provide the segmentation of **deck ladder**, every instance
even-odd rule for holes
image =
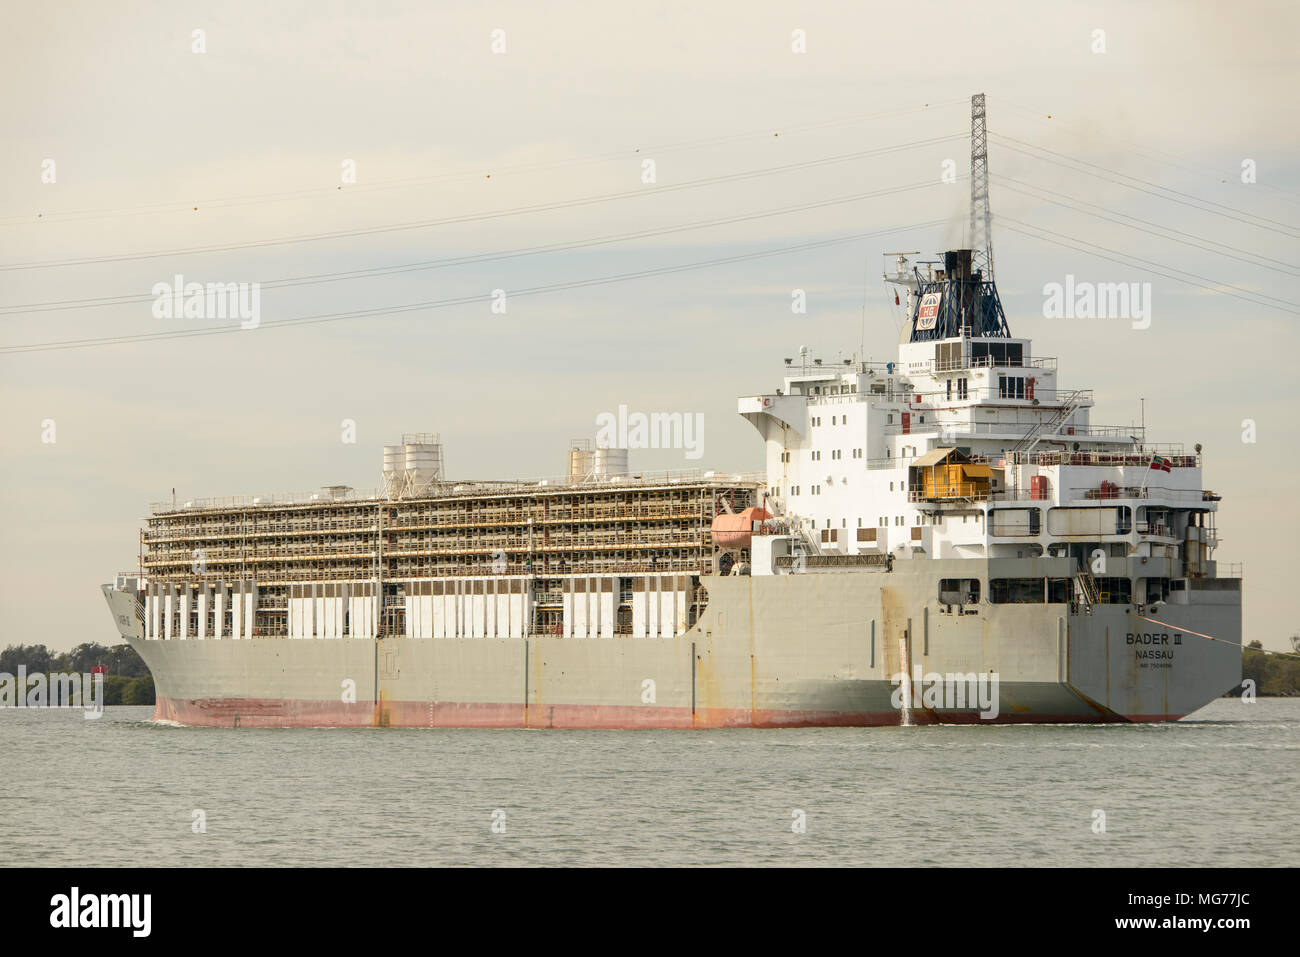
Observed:
[[[1078,587],[1078,592],[1085,610],[1090,611],[1092,605],[1099,603],[1100,595],[1098,585],[1090,570],[1083,568],[1076,574],[1075,581]]]
[[[1058,430],[1078,409],[1087,397],[1089,390],[1076,390],[1067,394],[1061,408],[1052,416],[1035,424],[1016,446],[1011,448],[1010,452],[1030,452],[1043,439],[1055,434]]]

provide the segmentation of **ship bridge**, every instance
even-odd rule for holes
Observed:
[[[788,542],[777,546],[755,538],[753,574],[776,574],[780,563],[762,558],[804,552],[818,557],[818,568],[879,558],[1074,558],[1083,571],[1099,552],[1112,561],[1105,586],[1078,591],[1103,599],[1164,600],[1180,579],[1214,575],[1216,495],[1202,488],[1201,458],[1177,445],[1152,445],[1142,426],[1093,424],[1093,392],[1059,385],[1057,358],[1034,355],[1031,339],[1012,336],[995,285],[971,267],[971,250],[954,250],[918,269],[899,254],[897,272],[884,278],[907,291],[906,317],[894,362],[818,358],[806,347],[785,361],[782,387],[738,399],[738,410],[762,435],[766,448],[766,483],[761,504],[776,518]]]

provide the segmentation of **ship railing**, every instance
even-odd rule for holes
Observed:
[[[811,359],[806,361],[796,360],[786,361],[782,368],[783,375],[790,377],[808,377],[831,378],[848,373],[864,374],[871,372],[889,374],[900,370],[900,364],[896,362],[874,361],[835,360],[830,362]]]
[[[885,399],[892,401],[902,401],[905,394],[900,392],[883,394],[879,393],[847,392],[845,393],[802,396],[807,399],[809,406],[818,406],[854,403],[868,398]]]
[[[994,435],[1023,436],[1027,423],[1000,423],[928,420],[922,423],[914,419],[908,425],[896,423],[885,426],[884,434],[894,436],[911,434],[976,435]],[[1076,439],[1127,439],[1139,445],[1142,441],[1141,429],[1133,429],[1123,426],[1090,426],[1069,426],[1057,433],[1045,433],[1039,440],[1049,442]],[[926,409],[923,414],[933,414],[933,409]],[[1009,455],[1024,454],[1008,452]]]
[[[1178,489],[1147,485],[1149,486],[1116,486],[1105,490],[1095,487],[1066,489],[1060,497],[1060,502],[1123,499],[1167,499],[1183,502],[1203,502],[1203,491],[1198,489]],[[1035,501],[1053,505],[1056,500],[1051,490],[1036,490],[1031,487],[998,490],[990,493],[987,498],[992,501]],[[1139,530],[1144,534],[1169,535],[1168,526],[1144,523],[1139,523]],[[1144,531],[1147,527],[1154,531]],[[1153,529],[1165,529],[1160,532]]]
[[[863,460],[866,468],[869,470],[910,468],[913,460],[919,456],[916,455],[902,455],[898,456]],[[1001,464],[995,456],[975,454],[969,457],[969,464],[986,464],[993,466]]]
[[[350,489],[335,495],[324,495],[318,490],[310,492],[199,498],[183,501],[157,501],[150,504],[150,514],[183,514],[191,511],[242,508],[261,508],[274,506],[373,503],[381,498],[379,490],[366,490]]]
[[[621,475],[602,476],[575,482],[566,477],[546,477],[511,480],[473,480],[451,481],[425,487],[406,497],[390,500],[377,491],[353,489],[335,496],[322,496],[320,492],[194,499],[183,502],[155,502],[150,505],[151,514],[183,514],[190,511],[241,508],[249,509],[288,506],[314,506],[336,504],[394,504],[422,498],[450,498],[548,491],[564,491],[594,489],[609,490],[621,487],[647,487],[669,485],[704,485],[718,487],[761,485],[765,483],[765,472],[723,472],[683,469],[679,470],[643,470]]]
[[[1185,454],[1181,443],[1166,444],[1145,444],[1140,451],[1132,452],[1083,450],[1079,451],[1061,450],[1018,452],[1008,452],[1005,457],[1008,464],[1017,465],[1023,464],[1045,466],[1150,466],[1156,455],[1169,460],[1171,466],[1181,468],[1201,467],[1200,454],[1190,455]]]
[[[1052,497],[1050,491],[1031,488],[1014,488],[991,491],[988,497],[990,501],[1025,501],[1050,503]]]
[[[999,358],[988,356],[965,360],[931,360],[929,371],[935,373],[961,372],[970,369],[1002,368],[1013,369],[1036,369],[1055,371],[1058,366],[1057,357],[1033,357],[1016,361],[1009,358]]]
[[[1172,527],[1162,523],[1139,522],[1135,522],[1135,530],[1137,534],[1162,538],[1177,538]]]
[[[1097,488],[1076,488],[1070,490],[1072,500],[1155,499],[1162,499],[1180,502],[1198,502],[1205,501],[1203,489],[1170,488],[1148,485],[1146,486],[1116,486],[1105,489]]]
[[[889,457],[870,459],[864,460],[867,470],[894,469],[908,467],[913,459],[918,456],[905,456]]]
[[[936,503],[947,502],[971,502],[988,500],[993,494],[986,483],[954,483],[936,487],[929,491],[922,489],[911,489],[908,494],[909,501],[917,503],[924,502]]]
[[[1003,396],[998,383],[985,386],[968,385],[965,395],[951,394],[947,389],[927,391],[911,391],[910,395],[914,405],[921,404],[927,409],[931,407],[962,407],[975,403],[997,400],[1015,407],[1050,409],[1054,404],[1066,401],[1074,395],[1074,390],[1037,388],[1033,393],[1022,396]],[[1091,390],[1085,390],[1087,399],[1091,400]]]

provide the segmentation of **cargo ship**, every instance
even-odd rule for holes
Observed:
[[[156,680],[156,719],[196,725],[584,728],[680,728],[891,725],[904,723],[1168,721],[1185,716],[1241,682],[1241,576],[1215,561],[1217,495],[1203,487],[1201,450],[1148,443],[1143,427],[1093,425],[1091,392],[1057,386],[1057,359],[1032,354],[1030,340],[1011,336],[995,285],[972,265],[972,250],[954,250],[923,269],[900,254],[890,277],[907,295],[907,316],[895,361],[820,360],[804,349],[785,359],[781,387],[737,401],[765,444],[766,469],[755,474],[633,472],[627,450],[573,443],[563,478],[526,481],[450,481],[437,435],[413,434],[385,449],[381,488],[369,493],[334,485],[309,495],[156,503],[141,534],[139,569],[102,588],[121,634],[142,656]],[[996,682],[997,711],[919,689],[933,674]]]
[[[156,719],[194,725],[554,728],[705,728],[1045,722],[1177,721],[1241,683],[1241,574],[1215,560],[1218,495],[1203,486],[1201,448],[1148,443],[1144,427],[1093,424],[1091,391],[1058,386],[1056,358],[1033,355],[1030,340],[1012,335],[993,279],[981,95],[972,104],[972,245],[928,263],[889,253],[902,327],[896,358],[823,360],[802,347],[784,360],[779,387],[737,401],[764,444],[762,473],[636,472],[625,449],[573,443],[563,477],[528,481],[450,481],[438,435],[412,434],[384,450],[381,487],[370,493],[333,485],[311,494],[156,503],[141,530],[138,568],[101,587],[120,634],[140,653],[156,680]],[[647,424],[670,443],[681,422],[658,415]]]

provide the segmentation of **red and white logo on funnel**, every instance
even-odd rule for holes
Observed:
[[[916,328],[924,330],[933,329],[936,325],[942,293],[928,293],[922,297],[919,307]]]

